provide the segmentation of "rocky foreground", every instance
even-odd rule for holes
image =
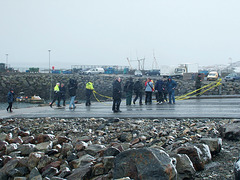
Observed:
[[[229,119],[126,119],[81,118],[71,119],[48,118],[38,118],[34,119],[0,119],[0,180],[39,180],[43,179],[60,180],[90,179],[97,180],[120,179],[147,179],[151,180],[158,179],[234,179],[234,162],[238,159],[240,146],[239,142],[240,138],[240,121]]]

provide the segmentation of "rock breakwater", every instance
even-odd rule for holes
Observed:
[[[0,179],[95,179],[116,179],[125,177],[127,179],[159,179],[159,177],[166,179],[233,179],[233,165],[238,157],[238,151],[240,147],[238,139],[233,139],[239,131],[233,130],[231,136],[225,136],[231,132],[227,127],[232,125],[239,126],[239,121],[227,119],[130,119],[124,119],[112,118],[108,119],[100,118],[76,118],[72,119],[54,118],[36,118],[34,119],[23,118],[19,119],[1,119],[0,138]],[[226,138],[231,137],[231,142]]]

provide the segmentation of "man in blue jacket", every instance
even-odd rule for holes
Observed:
[[[172,101],[174,105],[175,103],[175,88],[177,87],[177,83],[173,80],[172,79],[170,75],[167,82],[167,88],[169,96],[169,104],[172,104]]]

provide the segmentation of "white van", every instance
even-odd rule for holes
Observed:
[[[219,75],[218,76],[218,72],[214,71],[213,71],[208,74],[207,79],[208,81],[213,80],[217,80]]]
[[[90,75],[93,74],[103,74],[105,72],[103,68],[93,68],[91,69],[90,69],[84,72],[84,74]]]

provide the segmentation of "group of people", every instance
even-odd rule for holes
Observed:
[[[53,101],[48,105],[52,108],[53,103],[57,100],[57,107],[61,107],[60,104],[61,100],[63,100],[63,106],[65,106],[66,98],[66,89],[64,84],[62,83],[56,83],[55,87],[54,88],[54,94]],[[75,104],[75,100],[77,87],[77,81],[73,79],[70,79],[69,81],[68,88],[68,92],[70,96],[70,97],[69,109],[74,109],[76,108]]]
[[[156,94],[157,104],[161,104],[165,102],[167,102],[170,104],[175,104],[175,88],[177,87],[177,83],[170,77],[166,80],[161,79],[157,80],[155,84],[151,78],[148,78],[146,82],[144,83],[139,79],[137,79],[134,83],[132,77],[131,77],[125,82],[123,90],[126,94],[126,105],[131,106],[133,93],[137,96],[133,99],[133,104],[135,104],[139,97],[139,105],[143,105],[142,100],[142,98],[145,91],[145,104],[152,104],[152,96],[155,91]],[[122,92],[121,83],[121,79],[119,76],[113,83],[113,101],[112,110],[114,113],[121,112],[120,109],[121,100]],[[168,102],[167,96],[168,95],[169,100]]]
[[[159,79],[154,83],[151,78],[147,78],[147,80],[145,83],[139,79],[134,82],[132,76],[127,80],[123,87],[123,90],[126,94],[126,105],[130,107],[131,103],[136,104],[136,102],[139,98],[139,105],[143,105],[142,97],[145,92],[145,105],[152,104],[152,96],[155,91],[156,96],[157,104],[161,104],[167,102],[170,104],[175,104],[175,91],[177,84],[170,76],[166,79]],[[112,110],[114,113],[121,112],[120,107],[122,95],[122,89],[121,78],[117,77],[113,83],[113,101]],[[54,96],[53,101],[48,105],[52,108],[53,103],[57,100],[57,107],[61,107],[60,104],[61,100],[63,100],[63,106],[65,106],[66,98],[66,89],[64,83],[56,83],[56,86],[54,88]],[[76,109],[75,101],[76,93],[78,86],[76,80],[70,79],[67,87],[70,98],[69,109]],[[91,104],[90,98],[94,90],[93,83],[89,81],[86,85],[86,106],[90,106]],[[13,89],[10,90],[7,97],[9,105],[6,110],[12,112],[12,104],[14,100],[14,94]],[[201,87],[201,74],[198,74],[195,85],[197,90],[197,96],[199,96],[201,90],[198,89]],[[133,93],[136,95],[132,101]]]

